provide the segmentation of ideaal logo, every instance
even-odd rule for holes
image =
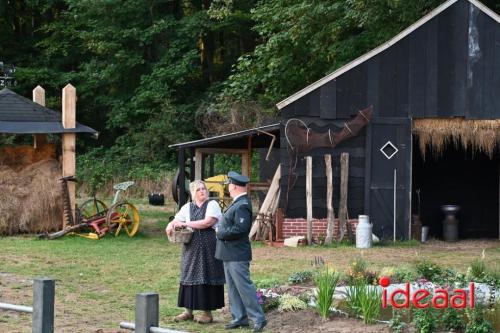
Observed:
[[[388,301],[395,308],[410,308],[410,302],[417,308],[427,308],[432,304],[433,307],[438,309],[450,307],[457,309],[460,308],[466,308],[468,303],[470,308],[474,308],[475,301],[474,288],[474,282],[469,283],[469,287],[468,291],[464,289],[457,289],[450,291],[439,288],[435,289],[431,299],[429,302],[430,291],[425,289],[418,289],[411,293],[410,292],[410,284],[406,283],[404,289],[396,289],[391,292],[389,296],[386,287],[388,287],[390,283],[390,279],[387,277],[380,277],[379,284],[383,287],[382,296],[382,307],[387,308]],[[396,302],[399,294],[405,300],[401,303]]]

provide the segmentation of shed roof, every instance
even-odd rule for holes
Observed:
[[[23,134],[52,133],[88,133],[97,136],[98,132],[91,128],[76,122],[76,128],[70,129],[65,129],[62,125],[62,117],[61,113],[47,108],[24,97],[19,95],[4,87],[0,92],[0,133]]]
[[[341,67],[332,73],[320,79],[276,104],[277,108],[281,110],[285,107],[318,88],[331,81],[380,53],[389,48],[441,13],[454,4],[460,1],[467,1],[497,22],[500,23],[500,16],[479,1],[475,0],[448,0],[427,14],[419,20],[388,41],[382,44],[376,48]]]
[[[265,134],[268,133],[277,137],[273,145],[275,147],[279,147],[279,134],[281,123],[274,123],[276,124],[267,125],[236,132],[221,135],[198,140],[175,144],[168,146],[171,148],[205,147],[208,148],[247,148],[248,144],[247,137],[253,137],[252,142],[252,148],[268,148],[273,140],[272,136]]]

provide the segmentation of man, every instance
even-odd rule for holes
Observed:
[[[254,325],[253,332],[261,332],[267,323],[261,306],[258,302],[255,288],[250,278],[249,267],[252,256],[250,241],[248,236],[252,225],[252,208],[250,199],[247,194],[246,189],[249,179],[231,170],[228,174],[228,189],[233,201],[224,214],[216,232],[217,240],[215,257],[223,262],[227,285],[232,319],[224,328],[233,329],[250,325],[247,319],[251,319]]]

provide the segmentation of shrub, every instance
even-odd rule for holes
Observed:
[[[416,263],[416,271],[418,276],[427,280],[431,281],[435,281],[441,278],[442,272],[441,268],[436,264],[430,261],[426,260],[422,260]]]
[[[347,279],[349,284],[355,283],[358,280],[363,280],[369,284],[377,284],[377,273],[373,272],[367,270],[367,263],[361,257],[357,257],[350,265],[347,272]]]
[[[339,275],[333,270],[327,267],[325,267],[318,273],[316,278],[317,294],[316,306],[318,312],[322,318],[327,319],[329,314],[331,305],[333,301],[333,296],[339,280]]]
[[[476,280],[481,280],[486,274],[486,266],[483,260],[481,259],[475,259],[470,265],[467,272],[469,277],[470,277]]]
[[[310,271],[300,271],[292,273],[289,277],[288,280],[289,283],[298,284],[299,284],[311,281],[313,277],[313,273]]]
[[[410,267],[403,265],[402,266],[398,266],[395,270],[391,278],[391,282],[397,283],[412,282],[415,280],[415,274]]]
[[[292,295],[286,294],[285,294],[281,296],[279,300],[278,311],[282,312],[303,310],[307,308],[307,304],[304,302],[298,297]]]
[[[493,327],[490,321],[485,318],[486,312],[485,308],[481,307],[477,307],[473,309],[466,309],[467,319],[465,333],[493,333],[494,331]]]
[[[462,329],[466,326],[465,325],[462,311],[460,311],[451,307],[447,307],[444,311],[441,318],[441,323],[443,327],[449,330],[453,330]]]
[[[424,309],[414,309],[413,316],[413,323],[415,327],[419,333],[431,333],[436,331],[437,325],[436,325],[438,317],[438,312],[434,309],[429,307]]]

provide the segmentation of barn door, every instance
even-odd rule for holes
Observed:
[[[366,146],[365,207],[373,227],[374,234],[383,239],[393,239],[394,231],[394,211],[396,216],[396,240],[409,239],[409,234],[411,210],[411,167],[412,149],[411,118],[374,118],[368,128]]]

